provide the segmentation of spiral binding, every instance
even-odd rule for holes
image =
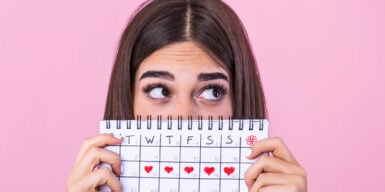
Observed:
[[[214,121],[218,121],[218,129],[221,130],[223,129],[223,124],[224,120],[223,116],[219,116],[216,120],[211,115],[206,118],[208,119],[203,119],[203,116],[198,116],[198,119],[194,119],[190,114],[187,119],[188,120],[183,120],[182,116],[178,115],[176,120],[174,120],[171,115],[167,115],[167,129],[170,130],[172,129],[172,123],[176,121],[177,123],[177,129],[181,131],[183,121],[187,121],[187,126],[188,130],[192,130],[194,121],[197,121],[198,125],[198,130],[203,130],[203,121],[208,121],[208,131],[212,130],[213,128]],[[109,129],[111,128],[111,121],[115,121],[117,129],[121,129],[121,121],[126,121],[126,129],[133,129],[132,121],[136,122],[136,129],[142,129],[142,125],[143,121],[146,123],[146,129],[152,129],[152,116],[148,115],[146,118],[146,120],[142,120],[142,116],[139,114],[135,120],[120,120],[118,117],[117,120],[106,120],[106,128]],[[229,125],[228,130],[234,130],[234,121],[239,122],[239,130],[244,130],[244,121],[248,121],[249,126],[248,129],[250,130],[254,130],[254,122],[259,122],[259,128],[258,126],[259,131],[263,131],[263,125],[264,121],[261,119],[233,119],[230,115],[227,119]],[[162,129],[162,121],[163,123],[162,115],[157,115],[156,124],[156,129]]]

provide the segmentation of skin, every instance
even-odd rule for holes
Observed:
[[[171,115],[175,117],[179,115],[186,117],[191,114],[195,119],[199,115],[206,117],[209,115],[222,115],[225,117],[232,115],[231,99],[230,94],[221,93],[221,88],[224,88],[229,93],[230,88],[229,81],[230,78],[227,72],[213,59],[197,45],[190,42],[169,45],[155,52],[144,60],[138,69],[135,81],[134,108],[134,115],[141,115],[145,114],[154,116],[159,115]],[[149,93],[142,90],[149,85],[156,85],[161,84],[158,88],[153,88]],[[152,75],[144,75],[153,72],[167,73],[166,74]]]
[[[172,115],[175,119],[176,115],[192,115],[194,119],[199,115],[206,116],[211,115],[216,116],[221,115],[226,117],[232,114],[231,98],[229,80],[229,73],[214,59],[196,44],[192,42],[184,42],[169,45],[153,53],[142,62],[135,76],[134,115],[153,115]],[[246,184],[249,191],[268,192],[276,192],[280,191],[291,192],[305,192],[307,188],[306,183],[306,173],[280,138],[268,138],[257,142],[253,147],[248,158],[256,160],[244,174]],[[121,139],[108,134],[102,134],[86,139],[83,143],[68,181],[68,191],[96,191],[97,186],[106,184],[114,191],[121,191],[121,186],[116,176],[121,174],[120,165],[121,167],[120,157],[115,153],[102,148],[120,143]],[[112,168],[97,168],[101,161],[110,164]],[[260,155],[264,153],[270,153],[271,155]]]

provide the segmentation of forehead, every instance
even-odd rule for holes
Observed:
[[[218,61],[214,59],[198,45],[192,42],[182,42],[180,43],[174,43],[160,49],[144,59],[139,68],[137,72],[139,75],[144,72],[148,70],[165,70],[171,72],[176,72],[176,76],[183,74],[192,74],[206,72],[222,72],[228,74],[219,63]]]

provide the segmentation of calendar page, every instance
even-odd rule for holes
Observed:
[[[248,167],[255,161],[245,158],[250,152],[250,148],[256,141],[268,137],[268,121],[255,119],[243,120],[228,119],[212,120],[180,120],[160,120],[156,120],[108,120],[100,122],[100,133],[109,133],[123,137],[123,142],[119,145],[105,147],[119,154],[122,162],[123,172],[119,178],[124,192],[243,192],[247,191],[243,176]],[[108,187],[102,187],[102,191],[108,191]]]

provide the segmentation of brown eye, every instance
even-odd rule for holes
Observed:
[[[201,97],[207,100],[211,100],[215,101],[216,100],[220,100],[224,94],[223,93],[220,89],[216,88],[208,88],[201,92],[202,93],[198,96]]]
[[[146,94],[150,95],[148,96],[154,99],[163,99],[169,96],[170,94],[169,90],[168,90],[165,88],[161,86],[157,86],[159,87],[155,87],[147,91],[149,92]]]
[[[163,88],[162,93],[165,97],[167,97],[171,94],[170,93],[167,89]]]
[[[217,89],[213,89],[212,93],[215,98],[218,98],[220,95],[219,91]]]

